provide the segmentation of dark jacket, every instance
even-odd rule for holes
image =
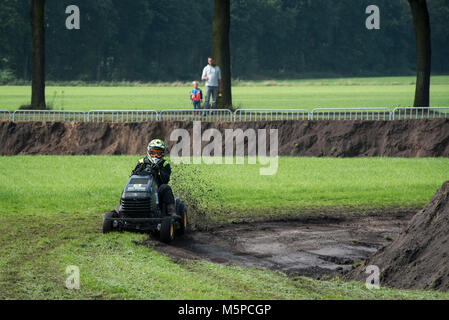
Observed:
[[[170,164],[164,159],[159,160],[159,161],[156,165],[148,159],[148,155],[146,157],[139,160],[135,168],[130,175],[150,175],[152,174],[155,178],[158,186],[164,184],[168,184],[169,180],[170,180],[171,170]]]

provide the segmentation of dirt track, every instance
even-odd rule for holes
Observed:
[[[226,129],[279,129],[279,155],[294,156],[358,157],[367,156],[414,157],[449,157],[449,119],[437,120],[377,121],[286,121],[264,122],[202,123],[202,130],[217,128],[222,132]],[[99,123],[27,122],[20,123],[0,122],[0,155],[37,154],[87,155],[92,154],[143,154],[148,141],[155,137],[163,137],[170,148],[175,143],[170,141],[170,133],[177,128],[183,128],[192,133],[192,122],[158,122],[118,124]]]
[[[330,275],[341,274],[346,271],[352,269],[353,264],[367,258],[373,254],[381,247],[390,243],[408,222],[414,213],[393,213],[383,215],[359,216],[332,218],[312,218],[286,222],[262,222],[235,224],[219,227],[207,232],[191,232],[181,238],[177,239],[170,245],[166,245],[152,238],[145,240],[143,244],[159,251],[177,260],[192,259],[201,259],[226,265],[230,264],[274,270],[279,270],[291,276],[303,275],[319,279],[324,275]]]

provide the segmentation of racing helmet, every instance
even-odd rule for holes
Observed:
[[[160,139],[154,139],[148,144],[147,151],[148,158],[155,163],[157,163],[164,155],[166,148],[165,143]]]

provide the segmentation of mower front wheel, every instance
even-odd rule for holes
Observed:
[[[105,234],[113,231],[113,220],[110,220],[117,216],[115,211],[111,211],[106,213],[105,214],[103,220],[102,228],[102,232]]]
[[[162,221],[160,232],[160,241],[166,243],[168,243],[174,240],[175,236],[175,227],[173,222],[171,218],[167,218]]]

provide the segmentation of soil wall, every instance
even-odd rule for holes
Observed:
[[[398,157],[449,157],[449,119],[433,120],[375,121],[284,121],[201,123],[201,131],[216,127],[223,135],[223,147],[225,143],[224,134],[225,129],[255,129],[257,134],[257,129],[278,129],[279,145],[279,155],[288,156],[351,157],[379,156]],[[105,123],[33,122],[0,122],[0,155],[37,154],[85,155],[94,154],[100,155],[115,154],[144,154],[149,140],[156,137],[164,139],[170,148],[175,142],[169,140],[173,129],[182,128],[188,130],[192,137],[193,122],[158,121],[141,123],[121,123],[117,124]],[[203,146],[208,143],[203,141]]]

